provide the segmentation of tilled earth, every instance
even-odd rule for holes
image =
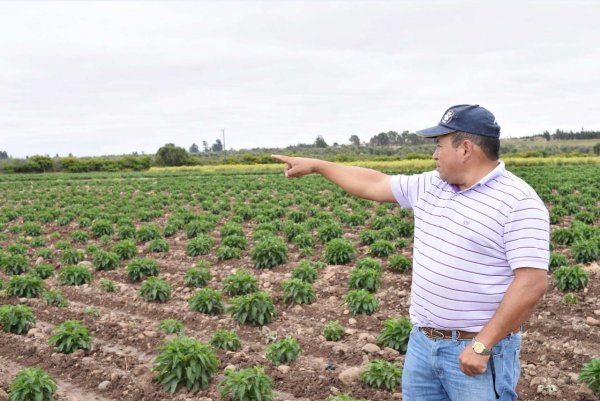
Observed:
[[[213,277],[208,287],[222,289],[222,279],[243,266],[252,269],[262,289],[271,292],[276,303],[278,318],[264,327],[238,326],[228,314],[209,316],[189,311],[187,300],[196,290],[184,287],[183,274],[199,260],[185,255],[186,237],[169,238],[170,252],[147,255],[157,258],[162,274],[174,288],[171,299],[163,304],[145,302],[138,297],[139,283],[131,283],[125,274],[124,263],[114,272],[94,272],[94,282],[78,287],[60,286],[54,278],[46,280],[46,288],[61,288],[71,304],[66,308],[48,306],[40,299],[3,299],[1,303],[22,303],[31,307],[38,323],[24,336],[0,333],[0,400],[6,399],[10,382],[21,367],[32,366],[43,368],[58,380],[58,400],[82,401],[93,400],[153,401],[166,400],[219,400],[218,383],[226,367],[242,368],[261,364],[273,379],[278,400],[324,400],[330,395],[342,392],[351,394],[354,398],[381,401],[401,398],[401,389],[391,392],[371,388],[358,381],[357,374],[371,358],[383,358],[403,367],[404,356],[391,349],[381,349],[375,344],[382,322],[389,318],[408,315],[411,272],[401,273],[383,270],[383,288],[376,293],[381,309],[371,316],[350,314],[343,303],[349,273],[353,266],[329,266],[319,271],[319,277],[314,286],[318,300],[310,305],[294,306],[283,302],[279,283],[287,277],[302,258],[292,246],[288,263],[271,270],[255,270],[246,250],[240,260],[221,262],[209,255]],[[587,289],[578,293],[580,304],[563,305],[562,293],[555,288],[550,276],[548,292],[525,327],[521,354],[522,374],[518,387],[519,399],[581,401],[598,399],[576,380],[583,364],[600,355],[600,268],[596,263],[585,267],[590,273],[590,282]],[[242,339],[243,347],[239,352],[217,352],[221,362],[219,372],[208,389],[195,393],[184,391],[170,394],[163,391],[152,373],[153,361],[165,336],[157,327],[160,321],[169,317],[184,322],[188,335],[207,343],[216,328],[234,329]],[[94,338],[92,349],[67,355],[56,352],[47,342],[54,326],[68,319],[82,320]],[[295,337],[303,349],[299,359],[289,365],[273,366],[263,355],[268,339],[281,338],[287,335]],[[321,333],[328,320],[339,320],[347,330],[341,342],[327,342]],[[119,283],[120,291],[112,294],[100,291],[99,278],[109,278]],[[83,313],[86,307],[97,308],[99,316],[93,317]],[[354,228],[345,236],[357,243],[356,232]],[[357,246],[358,254],[365,257],[368,248]],[[408,248],[403,254],[411,255]],[[321,252],[318,246],[315,255]]]

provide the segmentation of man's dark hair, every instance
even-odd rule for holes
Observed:
[[[453,134],[452,139],[452,146],[455,148],[459,146],[464,140],[469,140],[474,144],[480,147],[486,156],[491,160],[498,160],[499,156],[500,141],[499,138],[495,138],[486,136],[478,135],[460,131],[458,131]]]

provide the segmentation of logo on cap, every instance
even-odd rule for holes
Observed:
[[[447,111],[445,115],[444,115],[442,119],[442,123],[446,124],[450,122],[452,119],[454,115],[454,111],[452,110],[448,110],[450,111]]]

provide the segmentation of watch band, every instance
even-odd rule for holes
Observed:
[[[472,343],[471,345],[474,352],[479,355],[483,355],[486,356],[491,354],[491,350],[487,348],[486,347],[482,342],[480,342],[475,338],[472,339]]]

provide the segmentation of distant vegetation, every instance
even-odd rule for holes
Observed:
[[[202,152],[197,144],[192,144],[187,150],[171,143],[165,145],[158,149],[155,155],[131,155],[94,157],[54,157],[36,155],[21,159],[11,158],[7,151],[0,151],[0,173],[83,172],[145,171],[154,166],[163,167],[168,166],[223,165],[243,164],[247,165],[277,163],[269,156],[276,153],[317,158],[338,162],[411,160],[418,159],[430,159],[434,146],[433,140],[420,137],[413,133],[389,131],[380,133],[363,142],[357,135],[352,135],[349,139],[350,144],[328,144],[322,136],[318,136],[312,144],[299,144],[282,148],[259,148],[224,151],[220,139],[211,146],[204,140]],[[583,129],[579,132],[557,130],[552,134],[547,131],[541,134],[522,138],[509,138],[501,140],[501,155],[514,157],[583,156],[600,155],[600,131],[587,131]]]

